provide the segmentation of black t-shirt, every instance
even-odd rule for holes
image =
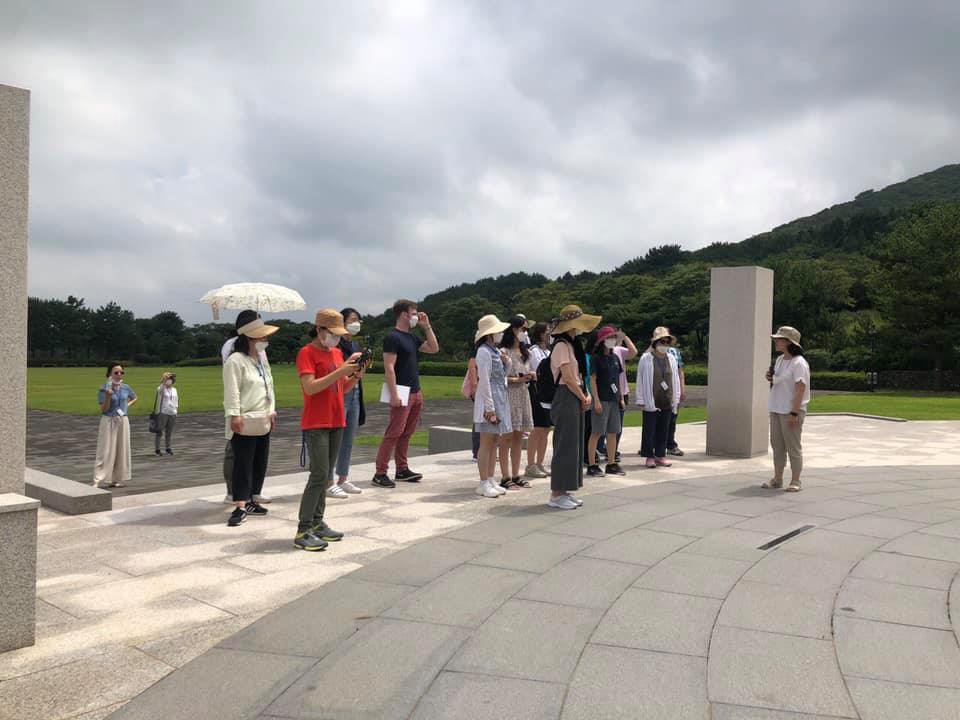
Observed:
[[[420,385],[418,363],[418,351],[424,341],[412,334],[395,328],[385,337],[382,352],[396,354],[395,374],[397,384],[411,387],[411,393],[420,391]]]
[[[621,372],[621,364],[619,358],[611,353],[601,356],[595,355],[591,357],[592,368],[597,376],[597,387],[600,401],[610,401],[619,399],[619,390],[614,391],[614,387],[619,388],[619,379]]]

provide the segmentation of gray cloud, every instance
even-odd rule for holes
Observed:
[[[240,280],[260,280],[296,286],[312,307],[351,304],[377,313],[397,295],[420,295],[476,277],[521,269],[555,275],[571,270],[609,268],[666,241],[693,248],[718,240],[734,241],[836,202],[958,159],[960,91],[952,76],[959,59],[960,6],[952,2],[675,2],[438,2],[138,2],[106,2],[7,2],[0,9],[0,81],[33,90],[30,292],[46,296],[82,295],[95,305],[113,299],[143,315],[171,307],[193,321],[209,317],[196,300],[209,287]]]

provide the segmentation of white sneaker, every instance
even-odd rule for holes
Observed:
[[[503,495],[507,494],[507,490],[501,486],[492,478],[487,481],[493,490],[499,495]]]
[[[223,503],[232,505],[234,502],[232,498],[232,495],[227,494],[224,498]]]
[[[272,500],[270,497],[261,495],[253,495],[252,500],[260,504],[268,504],[272,502]]]
[[[528,478],[542,478],[546,477],[546,476],[536,463],[531,465],[527,465],[524,476]]]
[[[564,510],[572,510],[577,509],[578,505],[567,495],[561,495],[556,497],[551,497],[547,504],[548,507]]]
[[[339,483],[339,487],[341,487],[346,493],[351,494],[359,494],[363,491],[351,482],[347,480],[342,481],[344,482]]]
[[[333,498],[344,499],[349,497],[346,491],[338,484],[333,484],[327,491],[327,495]]]
[[[485,480],[478,483],[475,493],[483,497],[490,498],[498,498],[500,494],[496,490],[491,484],[489,480]]]
[[[570,493],[569,493],[565,496],[567,497],[579,507],[583,505],[583,501],[572,494]]]
[[[550,471],[546,469],[544,465],[541,463],[542,464],[538,464],[538,467],[543,474],[544,477],[549,477],[550,475]]]

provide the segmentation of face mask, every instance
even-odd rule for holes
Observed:
[[[529,344],[529,336],[527,332],[524,332],[519,335],[519,340],[520,342],[525,344]]]
[[[413,328],[417,327],[417,326],[419,322],[419,316],[415,314],[411,314],[410,317],[410,327]]]
[[[359,333],[361,329],[361,323],[359,321],[350,323],[346,327],[347,331],[352,335],[355,335]]]
[[[173,380],[172,380],[169,379],[164,382],[165,386],[168,387],[168,388],[173,386]]]
[[[660,344],[656,346],[655,350],[660,353],[662,354],[666,354],[669,346],[667,345]]]
[[[502,333],[497,333],[493,335],[493,339],[494,343],[499,345],[503,338],[504,333],[500,332]]]
[[[258,353],[263,352],[267,349],[269,343],[265,341],[262,341],[255,343],[255,348]]]
[[[324,338],[322,342],[325,347],[331,349],[335,347],[339,344],[339,337],[331,333],[328,333]]]
[[[604,342],[605,347],[609,349],[614,349],[617,345],[617,340],[612,338],[608,339],[607,338]]]

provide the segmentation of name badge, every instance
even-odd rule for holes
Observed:
[[[610,388],[614,395],[615,395],[619,394],[619,390],[618,385],[614,383],[615,384],[611,384]]]
[[[665,391],[669,390],[669,386],[665,381],[661,381],[660,385],[663,390]]]

